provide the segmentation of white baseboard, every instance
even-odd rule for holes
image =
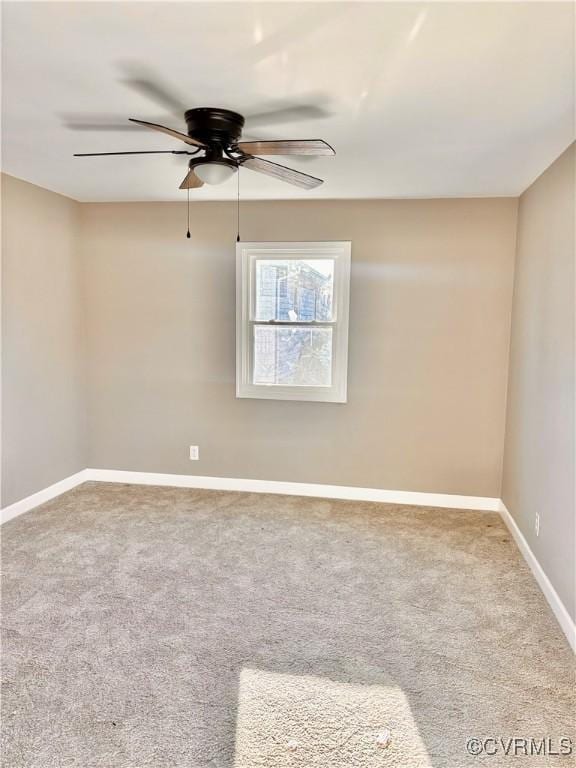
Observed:
[[[87,481],[94,481],[204,489],[278,494],[360,501],[366,501],[467,510],[499,512],[533,574],[572,648],[576,651],[576,626],[511,515],[502,501],[497,498],[363,488],[359,487],[201,476],[100,469],[85,469],[7,507],[0,511],[0,524],[34,508]]]
[[[569,613],[541,566],[522,533],[502,500],[500,506],[500,512],[502,519],[516,543],[518,547],[558,621],[572,648],[576,653],[576,626]]]
[[[0,512],[0,525],[68,491],[86,481],[86,477],[87,470],[82,470],[76,473],[10,505],[4,508]]]
[[[291,482],[203,476],[87,468],[7,507],[0,510],[0,524],[28,511],[87,481],[93,481],[203,489],[277,494],[348,500],[381,502],[395,504],[438,507],[455,509],[499,512],[500,500],[496,498],[376,489],[357,487]]]
[[[293,495],[348,500],[382,502],[386,503],[498,512],[500,508],[500,500],[496,498],[375,489],[358,487],[291,482],[232,478],[99,469],[87,469],[86,480],[203,489]]]

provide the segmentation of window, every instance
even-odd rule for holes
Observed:
[[[313,242],[309,243],[237,243],[237,397],[346,402],[349,292],[351,248],[350,242]]]

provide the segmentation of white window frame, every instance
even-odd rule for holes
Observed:
[[[237,266],[236,293],[237,314],[236,319],[236,397],[242,398],[293,400],[345,403],[347,398],[348,336],[351,253],[351,243],[347,241],[327,242],[239,242],[236,247]],[[319,322],[321,321],[284,323],[271,321],[269,325],[288,325],[318,327],[331,327],[333,336],[331,386],[285,386],[253,383],[253,326],[269,324],[254,319],[255,298],[253,288],[254,284],[255,264],[258,259],[334,259],[333,322]]]

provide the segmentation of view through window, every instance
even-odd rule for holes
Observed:
[[[288,244],[242,243],[238,245],[239,263],[238,290],[238,373],[237,394],[241,397],[270,397],[286,399],[307,399],[343,402],[346,394],[347,330],[350,257],[350,243],[294,243]]]
[[[332,329],[328,327],[318,327],[302,326],[301,323],[332,322],[334,271],[334,261],[326,259],[307,260],[303,259],[277,260],[260,259],[256,261],[255,298],[255,320],[270,323],[283,323],[287,325],[254,325],[254,383],[296,386],[330,386],[332,378]]]

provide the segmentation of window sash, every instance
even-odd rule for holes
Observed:
[[[297,252],[293,250],[289,253],[281,252],[264,252],[250,255],[249,276],[249,320],[252,322],[272,322],[301,323],[303,322],[298,320],[292,321],[259,321],[256,319],[257,299],[257,294],[256,265],[258,261],[289,261],[289,260],[310,262],[324,260],[334,261],[332,306],[331,309],[332,319],[329,321],[313,321],[316,322],[327,322],[334,323],[338,321],[338,289],[337,285],[340,281],[340,271],[337,257],[332,249],[322,256],[316,255],[308,257],[305,251]]]
[[[249,327],[250,333],[247,342],[249,356],[248,360],[251,386],[259,388],[290,389],[295,388],[308,391],[320,390],[324,392],[331,389],[334,385],[335,378],[337,374],[337,362],[336,355],[338,335],[337,325],[334,323],[319,323],[311,322],[307,323],[279,322],[266,322],[250,321]],[[254,383],[255,369],[255,339],[254,326],[269,327],[289,327],[292,329],[300,328],[309,329],[327,327],[332,330],[331,343],[331,357],[330,384],[316,384],[312,385],[296,384],[288,384],[290,385]]]
[[[248,319],[248,323],[251,325],[274,326],[279,326],[294,327],[298,326],[307,327],[305,326],[314,327],[320,327],[324,326],[333,327],[338,324],[334,321],[301,321],[297,320],[293,321],[281,321],[271,320],[265,321]]]

